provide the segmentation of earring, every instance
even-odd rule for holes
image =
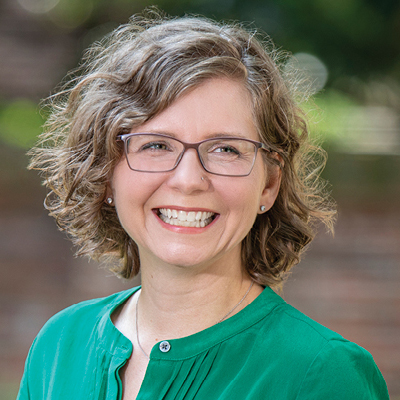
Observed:
[[[266,208],[264,205],[261,205],[260,207],[260,211],[263,212],[265,212]]]
[[[106,200],[107,204],[112,205],[113,201],[113,198],[112,197],[108,197]]]

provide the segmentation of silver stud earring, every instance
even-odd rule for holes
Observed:
[[[112,197],[108,197],[106,200],[107,204],[111,205],[113,202],[113,201]]]
[[[260,206],[260,211],[263,212],[266,210],[266,207],[263,205]]]

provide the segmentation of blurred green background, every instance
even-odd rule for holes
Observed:
[[[39,101],[49,95],[68,70],[74,68],[88,45],[148,6],[155,5],[170,15],[198,14],[224,21],[238,20],[253,28],[259,28],[271,36],[276,45],[292,54],[284,68],[298,68],[314,95],[313,100],[301,104],[309,116],[312,135],[322,142],[330,157],[323,176],[331,182],[333,197],[338,201],[339,215],[336,237],[332,238],[322,233],[287,285],[284,296],[302,311],[371,351],[386,378],[392,399],[400,398],[400,62],[400,4],[398,0],[245,0],[161,0],[156,3],[145,0],[0,0],[0,268],[0,399],[15,398],[26,355],[31,342],[45,320],[60,309],[79,300],[106,294],[129,287],[94,264],[72,258],[73,250],[42,209],[44,191],[36,174],[25,169],[28,161],[25,152],[36,141],[45,117],[39,113]]]

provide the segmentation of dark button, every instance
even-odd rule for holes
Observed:
[[[161,352],[165,353],[169,351],[171,347],[169,342],[167,341],[163,341],[159,344],[159,348]]]

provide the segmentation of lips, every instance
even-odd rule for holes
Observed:
[[[159,208],[158,211],[158,215],[161,220],[169,225],[186,227],[190,227],[203,228],[210,224],[214,219],[216,214],[212,212],[202,211],[187,211],[165,208]]]

